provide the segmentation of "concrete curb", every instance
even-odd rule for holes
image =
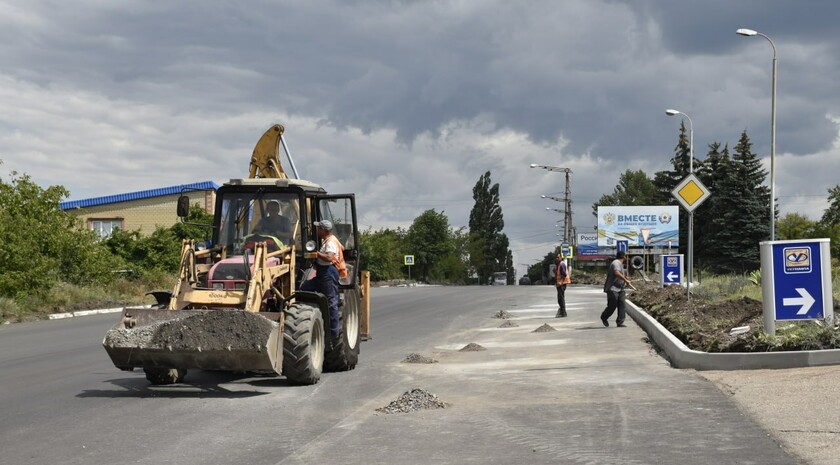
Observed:
[[[121,312],[124,307],[118,308],[103,309],[91,310],[86,310],[73,312],[52,314],[49,315],[49,320],[63,319],[68,318],[91,315],[102,314],[114,313]]]
[[[708,353],[690,349],[652,317],[633,303],[628,301],[627,312],[633,319],[648,335],[653,342],[664,352],[665,356],[675,368],[692,368],[698,370],[730,370],[794,368],[840,364],[840,349],[817,350],[811,351],[793,351],[750,353]]]

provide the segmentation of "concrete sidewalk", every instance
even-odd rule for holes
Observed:
[[[645,342],[646,334],[628,318],[627,328],[603,327],[598,317],[607,299],[598,289],[572,286],[567,290],[568,318],[556,319],[555,290],[550,286],[534,286],[514,305],[501,303],[476,320],[475,327],[449,336],[446,343],[417,351],[438,361],[432,364],[395,363],[392,370],[451,405],[445,409],[360,420],[366,437],[337,436],[332,439],[340,450],[361,450],[373,436],[381,446],[375,451],[366,450],[365,463],[446,463],[456,449],[461,457],[476,457],[474,463],[699,464],[788,464],[803,463],[794,453],[779,446],[758,423],[743,414],[736,403],[713,384],[691,371],[674,369]],[[508,311],[517,327],[499,328],[505,320],[491,317],[498,310]],[[484,351],[460,351],[471,342],[484,347]],[[554,330],[534,332],[546,323]],[[391,398],[385,397],[374,401],[386,405]]]

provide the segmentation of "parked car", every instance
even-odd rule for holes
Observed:
[[[522,276],[519,280],[519,285],[531,285],[531,282],[529,277],[527,276]]]

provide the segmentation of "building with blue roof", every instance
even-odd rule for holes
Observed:
[[[150,234],[157,226],[170,227],[179,220],[176,213],[177,198],[183,194],[190,197],[190,203],[202,206],[207,212],[212,214],[215,206],[215,190],[219,187],[213,180],[195,183],[178,185],[147,190],[64,202],[60,202],[60,208],[81,218],[89,228],[97,232],[103,237],[108,237],[115,228],[127,231],[139,230],[143,234]]]

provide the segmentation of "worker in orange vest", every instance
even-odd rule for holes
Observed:
[[[334,340],[339,340],[341,331],[339,307],[339,277],[346,277],[347,271],[343,256],[343,248],[339,240],[333,233],[333,223],[327,219],[312,223],[317,227],[317,237],[323,241],[320,249],[314,253],[316,274],[314,278],[304,282],[301,286],[302,291],[315,291],[320,292],[326,296],[328,301],[330,317],[330,328]]]
[[[560,318],[567,317],[565,298],[565,290],[567,286],[571,282],[569,269],[565,259],[558,255],[555,275],[556,277],[557,298],[559,307],[555,318]]]

